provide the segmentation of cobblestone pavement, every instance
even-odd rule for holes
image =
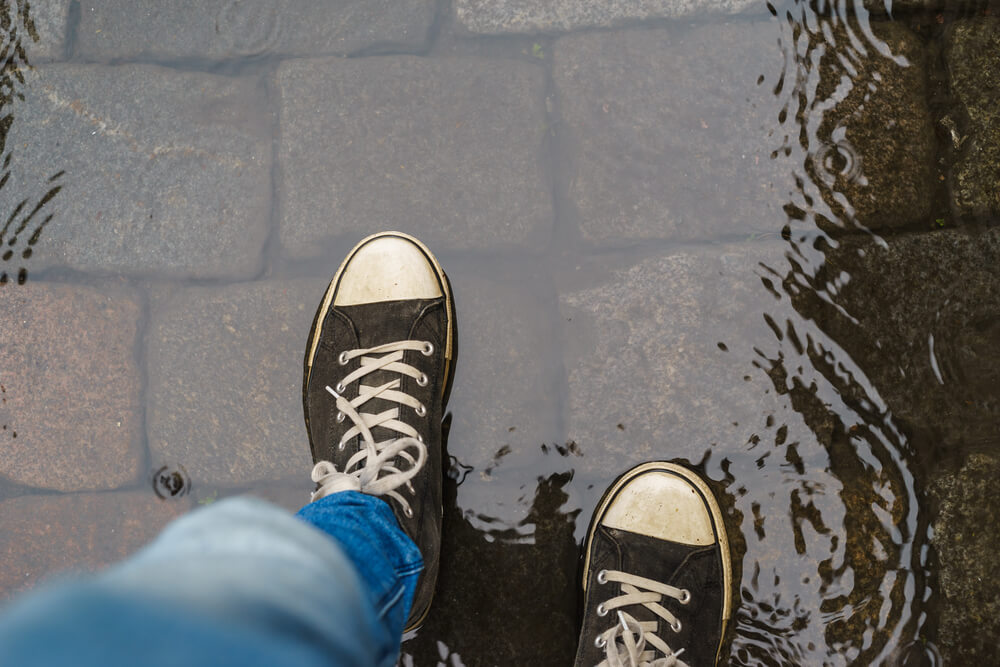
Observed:
[[[293,509],[308,497],[310,461],[300,407],[301,355],[316,303],[346,251],[368,233],[392,227],[426,240],[447,269],[457,292],[460,352],[451,407],[442,576],[428,624],[403,647],[403,664],[569,664],[576,646],[577,550],[593,508],[608,482],[635,462],[677,458],[698,466],[722,494],[740,583],[729,652],[732,664],[861,664],[939,652],[946,662],[982,659],[1000,639],[995,596],[971,581],[993,575],[985,562],[1000,543],[996,511],[982,503],[999,464],[1000,384],[1000,113],[1000,23],[989,3],[881,2],[836,3],[837,10],[760,0],[363,0],[45,1],[1,4],[11,51],[0,88],[0,594],[9,597],[64,569],[91,571],[133,552],[172,518],[217,498],[250,491]]]

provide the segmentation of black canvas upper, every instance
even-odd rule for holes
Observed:
[[[339,363],[341,352],[407,340],[428,341],[435,347],[429,357],[418,350],[404,352],[402,361],[426,374],[430,382],[421,388],[416,379],[399,373],[383,370],[376,371],[347,386],[343,396],[349,400],[358,395],[359,385],[377,386],[396,379],[401,380],[398,390],[416,398],[427,408],[427,415],[419,416],[413,408],[380,398],[369,399],[359,410],[376,415],[391,408],[399,408],[399,420],[409,424],[419,433],[427,447],[427,459],[420,473],[411,481],[413,494],[404,486],[397,490],[410,504],[414,515],[408,516],[394,499],[386,498],[402,528],[420,548],[424,561],[424,568],[417,585],[410,620],[422,618],[431,601],[439,567],[442,508],[442,471],[441,426],[444,408],[443,394],[447,383],[445,354],[449,324],[444,296],[433,299],[417,299],[331,307],[322,322],[315,322],[321,332],[310,375],[304,384],[303,402],[313,459],[330,461],[343,471],[346,461],[364,446],[362,436],[356,436],[339,452],[337,447],[342,435],[353,426],[351,419],[336,422],[337,409],[334,398],[325,388],[334,387],[361,364],[360,358],[351,359],[345,366]],[[376,443],[401,436],[398,432],[379,426],[371,430]],[[397,457],[396,464],[403,470],[411,465]]]

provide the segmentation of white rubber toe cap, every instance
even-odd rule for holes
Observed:
[[[678,476],[663,472],[648,472],[632,479],[623,487],[608,507],[601,523],[606,526],[681,544],[699,546],[710,545],[716,543],[716,535],[712,525],[712,517],[705,501],[693,484]]]
[[[334,301],[334,305],[345,306],[387,301],[437,298],[443,295],[436,269],[416,244],[400,236],[381,236],[365,244],[352,256],[343,270]]]

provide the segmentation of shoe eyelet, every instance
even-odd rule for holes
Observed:
[[[343,366],[347,364],[349,360],[346,351],[342,352],[341,352],[338,358],[338,361],[341,366]]]
[[[676,633],[679,633],[682,629],[682,624],[680,620],[678,619],[675,624],[671,624],[670,626],[672,631]]]
[[[425,373],[421,373],[419,377],[415,380],[417,384],[422,387],[426,386],[429,382],[429,378]]]
[[[604,649],[606,646],[606,640],[602,636],[598,636],[595,640],[594,644],[596,648],[600,649]]]
[[[338,383],[335,387],[335,389],[338,394],[342,394],[346,389],[346,388],[342,383]]]
[[[427,412],[426,407],[422,404],[415,408],[415,410],[416,414],[421,417],[422,417],[426,416]]]
[[[685,605],[689,603],[691,599],[690,591],[686,589],[682,589],[681,593],[681,597],[679,598],[679,602]]]
[[[430,356],[434,351],[434,345],[429,341],[424,343],[424,347],[420,351],[426,356]]]
[[[404,513],[407,518],[413,518],[414,515],[414,511],[409,507],[405,507],[404,509]]]
[[[597,606],[596,612],[598,616],[603,617],[608,614],[608,610],[605,605],[602,603]]]
[[[337,447],[339,452],[344,450],[346,446],[346,442],[344,441],[340,441]]]
[[[339,411],[338,412],[336,416],[336,422],[341,424],[344,420],[346,415],[343,412]]]
[[[607,583],[607,569],[602,569],[597,576],[597,583],[602,585]]]
[[[418,434],[416,438],[418,441],[419,442],[423,443],[424,441],[423,436]]]

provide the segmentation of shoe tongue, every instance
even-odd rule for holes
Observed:
[[[432,299],[413,299],[344,306],[336,306],[337,310],[351,321],[357,334],[359,347],[369,348],[397,341],[408,340],[415,323],[423,311],[436,300]]]
[[[359,348],[370,348],[389,343],[409,340],[415,323],[433,299],[422,299],[384,302],[336,307],[339,312],[349,318],[357,335]],[[378,414],[393,408],[399,408],[399,420],[414,425],[413,408],[380,398],[373,398],[363,404],[359,411],[372,414]],[[352,399],[357,396],[360,384],[372,387],[377,387],[395,380],[404,381],[405,376],[393,371],[379,370],[366,375],[348,390],[345,398]],[[403,437],[399,432],[378,425],[371,431],[376,443]],[[404,353],[404,361],[407,356],[415,353]],[[370,356],[378,357],[383,355],[374,354]]]

